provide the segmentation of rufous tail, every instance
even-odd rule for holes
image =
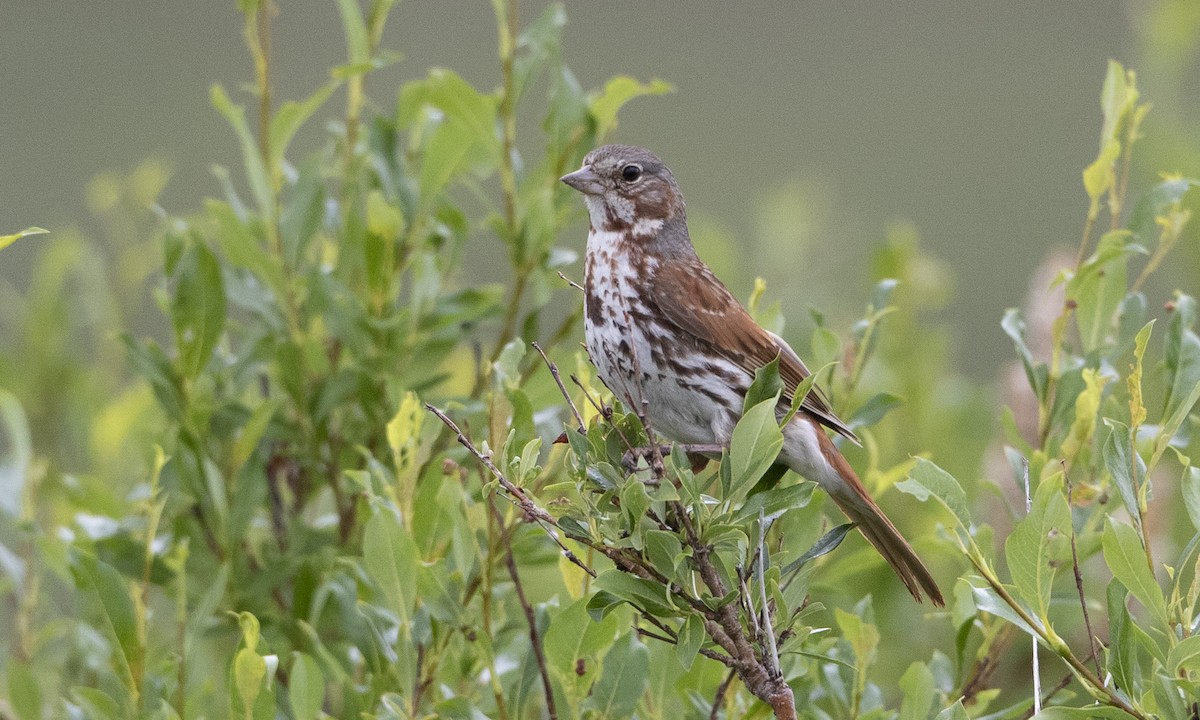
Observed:
[[[825,432],[817,427],[816,431],[822,455],[839,477],[835,483],[832,478],[814,478],[831,496],[842,510],[890,565],[912,595],[920,603],[926,595],[935,606],[944,606],[944,599],[933,576],[912,547],[869,495],[859,478]]]

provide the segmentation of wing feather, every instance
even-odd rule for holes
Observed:
[[[707,266],[696,257],[692,263],[673,262],[660,265],[650,279],[650,295],[657,304],[661,314],[680,330],[737,365],[752,376],[754,372],[778,356],[780,360],[780,375],[784,385],[784,399],[789,405],[798,384],[811,374],[794,350],[779,336],[760,327]],[[814,385],[800,406],[802,410],[819,422],[858,444],[858,439],[853,432],[831,409],[823,393]]]

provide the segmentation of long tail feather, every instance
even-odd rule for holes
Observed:
[[[856,523],[860,531],[888,563],[915,599],[920,603],[926,595],[935,606],[945,606],[944,598],[933,576],[912,547],[869,495],[859,478],[825,432],[809,420],[822,459],[797,457],[790,463],[797,472],[817,482],[827,491],[850,520]]]

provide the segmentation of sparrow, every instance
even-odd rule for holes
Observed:
[[[642,415],[653,432],[686,446],[711,449],[727,446],[756,371],[777,358],[784,388],[779,407],[788,409],[797,386],[810,373],[795,351],[778,335],[760,327],[696,253],[688,231],[684,199],[670,169],[649,150],[627,145],[604,145],[587,154],[580,169],[562,177],[561,181],[582,194],[590,218],[585,263],[585,346],[601,380],[627,408]],[[858,443],[853,431],[835,415],[821,391],[813,386],[794,417],[783,427],[784,443],[777,461],[825,490],[888,563],[918,602],[925,595],[938,607],[945,601],[929,570],[870,495],[825,429]]]

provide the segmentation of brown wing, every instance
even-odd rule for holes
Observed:
[[[785,389],[784,400],[789,403],[799,383],[811,374],[792,348],[778,336],[760,327],[708,267],[697,258],[692,262],[682,263],[678,262],[662,263],[650,279],[650,295],[658,305],[663,315],[681,330],[707,345],[751,374],[778,356],[780,360],[780,375]],[[834,414],[820,389],[814,385],[802,403],[800,408],[819,422],[859,445],[859,440],[848,426]]]

